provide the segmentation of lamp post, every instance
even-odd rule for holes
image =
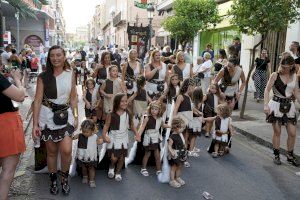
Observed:
[[[151,4],[153,3],[149,3],[147,7],[147,10],[149,22],[149,30],[150,34],[148,35],[150,35],[149,40],[149,48],[148,48],[150,51],[151,46],[152,30],[152,23],[154,12],[155,10],[153,5]]]
[[[17,21],[17,42],[16,40],[17,44],[17,52],[19,52],[20,51],[19,44],[20,41],[19,40],[20,33],[19,22],[19,12],[18,10],[15,14],[15,17]]]

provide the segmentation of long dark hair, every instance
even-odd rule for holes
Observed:
[[[194,103],[194,105],[198,110],[198,106],[200,102],[201,104],[203,100],[203,92],[201,88],[202,87],[196,87],[193,92],[192,99]]]
[[[181,86],[180,87],[180,94],[183,95],[188,91],[189,86],[194,84],[194,82],[192,78],[187,78],[185,79],[184,79]]]
[[[227,59],[227,55],[225,50],[223,49],[219,49],[219,55],[220,55],[222,59]]]
[[[168,85],[168,90],[167,97],[170,102],[171,102],[173,97],[171,95],[171,90],[175,90],[176,92],[176,89],[173,85],[171,81],[173,77],[177,76],[179,78],[178,74],[172,74],[170,77]],[[180,88],[180,82],[179,80],[178,85]]]
[[[46,67],[46,72],[49,72],[53,74],[54,70],[53,72],[53,66],[50,59],[50,55],[52,50],[60,49],[63,53],[64,56],[66,56],[66,54],[64,50],[61,46],[57,45],[55,45],[51,47],[48,52]],[[64,67],[63,68],[64,70],[71,69],[71,67],[67,60],[67,58],[64,63]]]
[[[128,96],[127,95],[126,93],[118,93],[114,96],[113,103],[113,113],[116,113],[118,110],[120,106],[121,101],[124,96]],[[133,119],[132,115],[128,110],[127,108],[125,111],[129,116],[129,122],[131,126],[133,124],[133,120],[131,119]]]
[[[137,83],[137,94],[141,94],[142,90],[142,87],[145,86],[146,82],[146,78],[143,76],[139,76],[136,81]]]
[[[103,65],[104,65],[104,60],[106,55],[109,55],[110,57],[110,63],[112,60],[111,53],[108,51],[104,51],[101,55],[100,63]]]

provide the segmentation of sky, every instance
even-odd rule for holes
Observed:
[[[68,32],[75,33],[76,29],[76,27],[84,25],[87,25],[89,21],[91,21],[93,15],[95,11],[95,6],[98,5],[101,0],[62,0],[64,12],[64,16],[66,23],[66,31]]]

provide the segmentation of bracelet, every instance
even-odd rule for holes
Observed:
[[[74,110],[74,117],[77,118],[78,118],[78,112],[77,108],[74,108],[73,112]]]

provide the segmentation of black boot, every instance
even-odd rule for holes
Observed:
[[[51,180],[50,191],[51,194],[56,195],[58,194],[59,190],[57,186],[57,173],[50,173],[50,175],[49,175]]]
[[[68,183],[68,181],[69,171],[65,171],[67,172],[60,172],[61,174],[61,181],[62,191],[64,195],[68,195],[70,192],[70,187]]]
[[[280,154],[279,149],[273,149],[274,154],[275,156],[273,160],[273,162],[277,165],[281,165]]]
[[[291,164],[297,167],[299,166],[299,163],[298,163],[296,158],[294,154],[293,153],[293,149],[292,151],[288,151],[287,154],[287,161]]]

